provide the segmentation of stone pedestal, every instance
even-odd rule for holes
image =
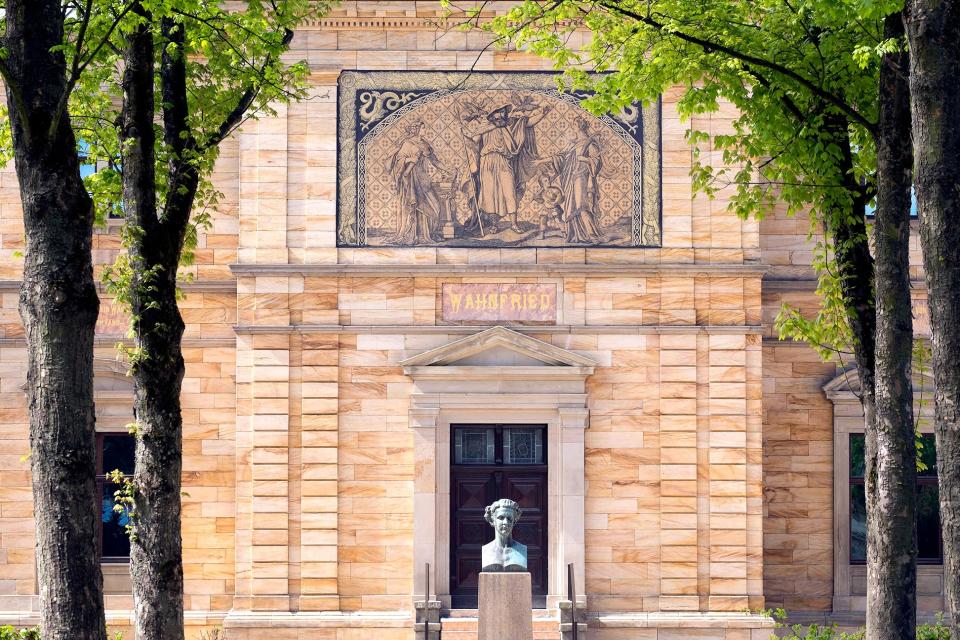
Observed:
[[[559,601],[561,640],[573,640],[574,635],[573,631],[574,620],[576,620],[578,634],[577,639],[586,639],[587,635],[586,608],[585,602],[577,602],[576,607],[573,607],[573,603],[569,600]]]
[[[478,640],[532,640],[532,610],[531,577],[528,572],[480,572],[479,579]]]
[[[417,640],[439,640],[441,628],[440,616],[442,603],[436,600],[432,600],[426,601],[420,600],[414,602],[414,605],[416,617],[414,625],[414,638]]]

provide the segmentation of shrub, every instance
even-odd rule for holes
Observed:
[[[862,629],[854,633],[850,634],[839,631],[836,624],[825,626],[814,624],[804,629],[803,625],[797,624],[789,626],[778,624],[778,628],[788,628],[790,632],[786,635],[780,636],[775,635],[771,638],[779,638],[779,640],[863,640],[865,632]]]
[[[936,617],[936,621],[934,625],[927,624],[919,625],[916,634],[917,640],[950,640],[950,630],[945,626],[942,613],[938,613]]]
[[[840,632],[836,624],[825,626],[814,624],[806,628],[801,624],[786,625],[786,612],[780,608],[772,612],[768,612],[776,621],[776,628],[782,630],[778,633],[784,633],[782,629],[788,629],[786,635],[775,635],[771,637],[781,640],[864,640],[865,632],[862,628],[853,633]],[[916,640],[951,640],[949,629],[944,624],[942,614],[937,614],[936,622],[932,625],[928,624],[917,625]]]
[[[0,629],[0,640],[41,640],[39,628],[17,630],[10,626],[2,626]]]
[[[30,629],[20,629],[18,630],[9,625],[0,627],[0,640],[42,640],[42,636],[39,627],[35,627]],[[117,632],[112,638],[114,640],[123,640],[122,632]],[[108,638],[111,637],[109,631],[107,633]]]

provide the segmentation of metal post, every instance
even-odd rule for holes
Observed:
[[[430,563],[425,563],[425,584],[426,586],[424,602],[424,631],[423,640],[429,640],[429,623],[430,615],[429,617],[430,589]]]
[[[571,605],[571,622],[572,640],[578,640],[578,625],[577,606],[575,584],[574,563],[569,563],[567,567],[567,583],[568,595]]]

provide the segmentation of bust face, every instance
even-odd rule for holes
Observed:
[[[493,525],[496,531],[504,538],[509,537],[511,534],[517,519],[517,513],[512,509],[502,508],[495,511]]]

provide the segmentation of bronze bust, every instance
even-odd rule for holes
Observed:
[[[527,549],[525,545],[512,539],[512,531],[516,523],[522,515],[522,511],[517,503],[508,499],[501,499],[486,507],[484,519],[495,529],[495,539],[482,547],[482,572],[527,572]]]

